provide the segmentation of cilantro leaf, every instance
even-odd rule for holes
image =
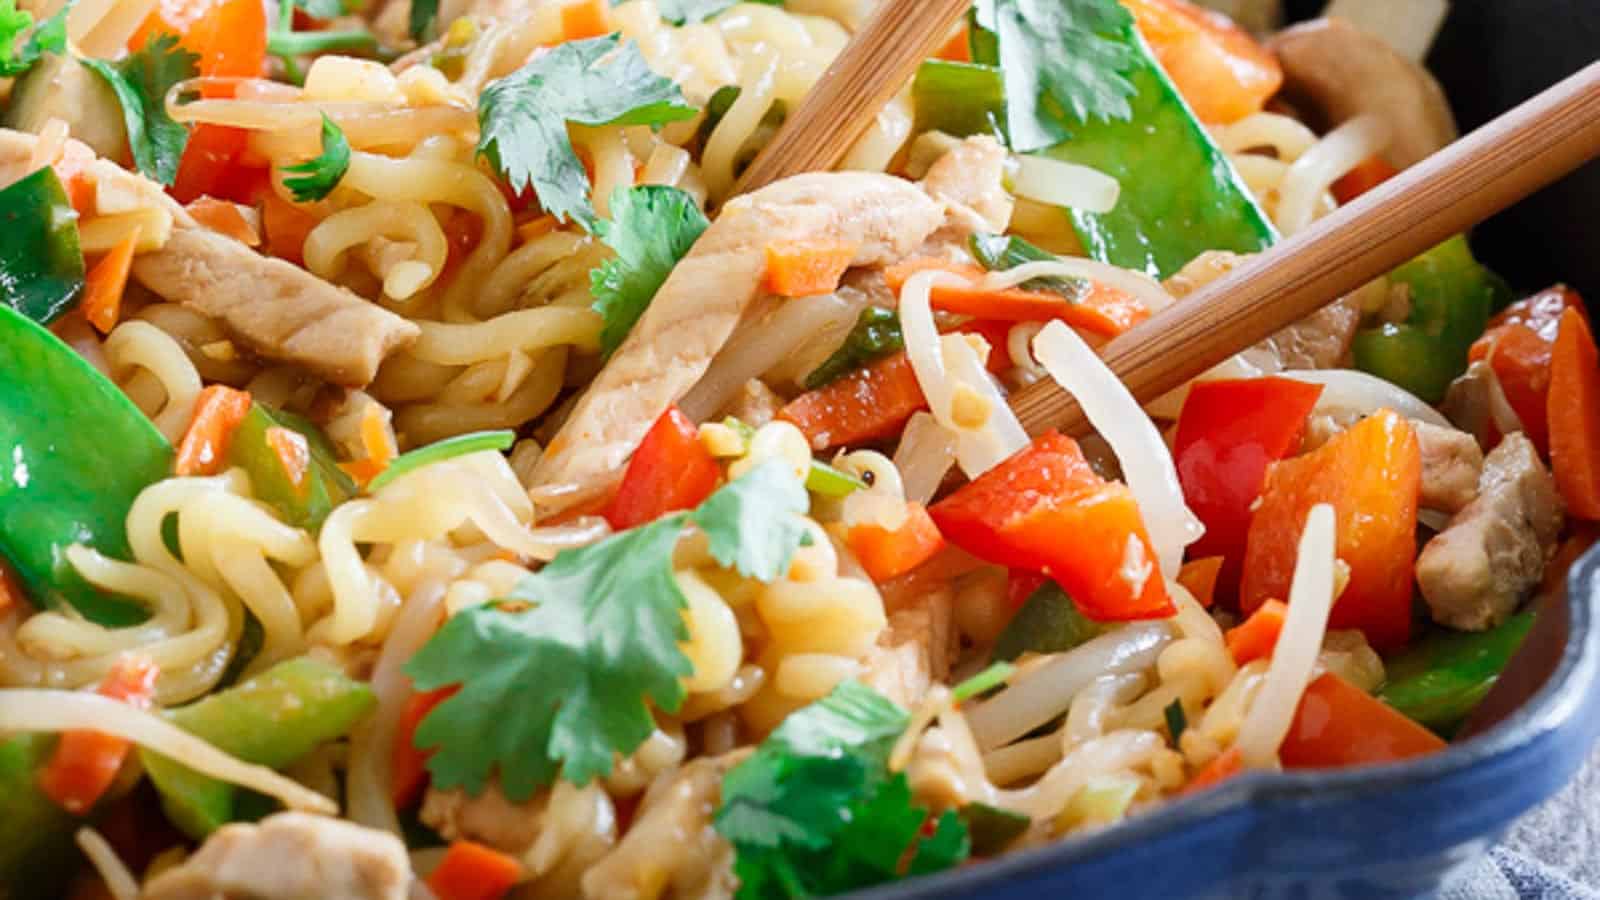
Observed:
[[[408,23],[410,36],[418,42],[422,42],[432,27],[438,15],[439,0],[411,0]]]
[[[896,741],[910,721],[907,712],[858,682],[845,682],[821,700],[792,714],[749,758],[727,774],[714,826],[735,848],[741,898],[794,897],[835,894],[892,881],[904,874],[924,874],[957,865],[971,850],[966,827],[952,811],[941,817],[932,837],[921,837],[928,812],[914,803],[906,775],[888,771],[888,758]],[[911,850],[909,868],[901,864]]]
[[[540,54],[516,71],[489,84],[479,98],[480,137],[477,148],[507,180],[513,192],[520,192],[532,185],[543,209],[558,218],[573,218],[592,230],[596,220],[588,197],[589,179],[569,140],[567,122],[594,126],[613,124],[654,126],[693,117],[697,111],[685,101],[677,84],[652,72],[634,43],[619,46],[620,35],[567,42]]]
[[[792,556],[809,534],[801,517],[809,508],[809,495],[786,461],[774,459],[762,463],[742,477],[717,491],[691,514],[691,520],[707,533],[711,555],[723,566],[737,569],[743,575],[765,581],[773,580],[786,571]]]
[[[1096,120],[1128,120],[1133,115],[1129,99],[1137,92],[1126,76],[1139,59],[1135,44],[1125,39],[1133,27],[1132,14],[1116,0],[979,0],[976,19],[983,29],[995,33],[1007,100],[1007,129],[1014,152],[1027,152],[1053,146],[1071,137],[1072,125]]]
[[[688,193],[669,186],[647,185],[614,191],[610,203],[612,220],[597,222],[596,232],[617,254],[591,271],[591,291],[595,299],[593,309],[602,315],[601,347],[607,356],[621,344],[675,266],[710,224]]]
[[[67,43],[66,18],[74,3],[68,2],[56,13],[33,29],[19,49],[16,43],[35,21],[28,11],[17,9],[13,0],[0,0],[0,77],[14,77],[22,74],[30,68],[47,52],[59,54],[65,50]]]
[[[168,117],[164,98],[172,86],[197,75],[198,56],[180,48],[175,35],[161,34],[149,39],[141,50],[114,64],[100,59],[81,59],[82,63],[98,74],[111,86],[123,110],[124,122],[135,163],[140,172],[164,185],[171,185],[175,182],[179,160],[188,141],[188,129]]]
[[[418,748],[438,748],[427,765],[439,787],[463,786],[477,794],[497,770],[504,794],[518,802],[559,776],[580,785],[610,773],[615,755],[632,753],[654,730],[651,706],[673,713],[685,699],[681,679],[693,673],[691,663],[678,647],[688,636],[681,614],[687,604],[673,576],[673,551],[690,515],[713,522],[719,530],[732,521],[749,530],[739,538],[762,548],[748,556],[761,562],[791,555],[802,534],[783,521],[757,521],[745,515],[749,510],[786,510],[799,480],[776,460],[721,488],[694,513],[672,515],[581,549],[566,551],[515,587],[509,601],[458,612],[411,660],[405,670],[421,691],[460,684],[460,691],[440,704],[423,722],[415,735]],[[794,485],[782,484],[766,471],[772,465]]]
[[[319,156],[299,164],[283,167],[283,171],[297,176],[284,178],[284,184],[291,192],[296,202],[305,203],[320,200],[326,197],[344,176],[350,164],[351,148],[342,131],[327,115],[323,113],[321,132],[321,152]]]

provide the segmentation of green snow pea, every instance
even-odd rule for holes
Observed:
[[[272,506],[289,525],[315,531],[336,505],[357,493],[357,487],[338,466],[331,446],[314,424],[288,413],[269,409],[257,401],[242,421],[229,446],[227,465],[243,468],[249,475],[254,496]],[[295,486],[277,454],[267,442],[267,430],[273,427],[287,428],[306,436],[309,455],[305,484]]]
[[[1410,718],[1434,731],[1449,734],[1464,720],[1489,691],[1534,624],[1533,612],[1518,613],[1496,628],[1483,632],[1436,631],[1385,662],[1387,679],[1377,696]]]
[[[0,302],[41,324],[48,324],[69,310],[78,300],[84,283],[85,266],[79,243],[76,214],[59,179],[47,166],[0,190]]]
[[[73,836],[79,821],[46,796],[37,786],[39,769],[47,762],[56,742],[55,736],[29,733],[16,735],[0,742],[0,900],[16,898],[57,896],[72,868]]]

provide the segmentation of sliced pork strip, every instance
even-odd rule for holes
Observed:
[[[257,824],[232,823],[217,830],[189,859],[153,878],[140,895],[141,900],[215,900],[219,898],[246,898],[250,900],[304,900],[317,897],[340,898],[347,900],[406,900],[412,877],[406,847],[396,836],[341,820],[288,811],[268,817]]]
[[[935,162],[920,184],[929,196],[948,204],[952,225],[962,232],[959,236],[963,239],[973,231],[1003,232],[1010,221],[1014,208],[1014,197],[1003,187],[1007,154],[1003,147],[991,137],[979,136],[962,141]]]
[[[533,486],[544,508],[556,511],[604,491],[655,419],[695,384],[742,320],[759,312],[768,243],[791,240],[832,240],[857,246],[853,266],[879,266],[898,260],[923,243],[941,224],[946,208],[911,183],[885,175],[861,173],[823,173],[797,176],[731,201],[672,273],[628,337],[588,389],[533,470]]]
[[[135,258],[132,272],[138,281],[153,292],[218,320],[238,342],[260,356],[296,364],[329,381],[347,387],[363,387],[375,377],[379,365],[390,352],[412,342],[419,333],[417,326],[344,289],[331,284],[287,262],[259,254],[235,240],[200,228],[179,226],[162,249]]]
[[[1562,503],[1553,479],[1540,460],[1531,442],[1519,432],[1507,436],[1485,459],[1476,499],[1452,519],[1450,525],[1425,546],[1416,563],[1417,582],[1436,622],[1461,630],[1485,630],[1503,622],[1541,579],[1562,525]]]
[[[1347,295],[1259,343],[1243,354],[1251,361],[1271,371],[1336,368],[1345,363],[1361,317],[1359,299],[1353,295]],[[1176,298],[1180,299],[1222,277],[1247,260],[1248,256],[1225,251],[1207,251],[1189,263],[1167,280],[1164,287]]]

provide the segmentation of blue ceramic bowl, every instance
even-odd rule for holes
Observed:
[[[1476,733],[1437,755],[1399,764],[1329,772],[1251,773],[1205,793],[1176,801],[1109,829],[939,876],[904,883],[860,895],[875,900],[940,897],[1183,898],[1411,898],[1431,894],[1455,870],[1474,861],[1526,811],[1553,795],[1576,773],[1600,733],[1600,555],[1598,548],[1572,567],[1565,596],[1549,597],[1517,660],[1467,726]]]

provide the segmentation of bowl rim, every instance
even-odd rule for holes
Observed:
[[[1424,790],[1492,765],[1525,750],[1556,732],[1577,727],[1587,697],[1600,698],[1600,547],[1596,545],[1568,569],[1565,602],[1568,624],[1557,664],[1527,701],[1497,724],[1437,754],[1401,762],[1341,770],[1245,773],[1201,794],[1176,799],[1118,825],[951,871],[889,884],[851,895],[874,900],[927,896],[975,896],[980,891],[1049,874],[1128,846],[1152,842],[1222,821],[1232,812],[1293,807],[1301,816],[1309,813],[1308,806],[1329,806],[1402,791]],[[1518,806],[1506,820],[1537,803],[1542,795]],[[1586,746],[1600,730],[1600,722],[1591,722]]]

